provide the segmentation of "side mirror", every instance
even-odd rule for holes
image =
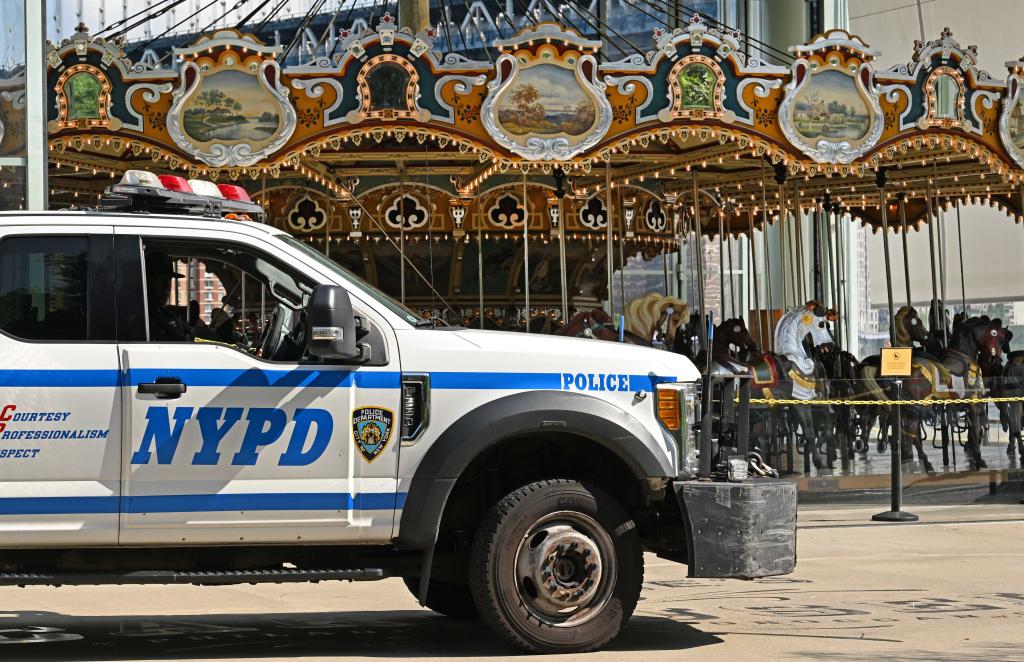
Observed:
[[[318,285],[314,289],[308,305],[308,328],[307,333],[309,354],[323,359],[348,360],[361,358],[361,350],[357,341],[356,324],[348,292],[342,287],[330,285]]]

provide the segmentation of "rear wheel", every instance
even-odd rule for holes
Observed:
[[[629,619],[639,598],[643,573],[642,550],[634,524],[624,509],[608,494],[597,488],[569,480],[546,480],[529,484],[504,497],[487,515],[476,532],[470,559],[470,587],[480,614],[493,629],[513,643],[532,652],[570,653],[596,650],[613,639]]]
[[[428,587],[425,606],[433,611],[452,618],[468,620],[478,618],[479,616],[468,585],[436,580],[431,580]],[[420,577],[407,577],[402,579],[406,586],[415,597],[419,598],[420,582]]]

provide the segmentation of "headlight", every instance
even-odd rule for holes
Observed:
[[[690,473],[684,469],[696,466],[696,446],[693,439],[695,426],[699,413],[699,382],[685,383],[671,382],[656,384],[654,401],[658,420],[677,442],[678,461],[680,473]]]

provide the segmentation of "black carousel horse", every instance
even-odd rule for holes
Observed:
[[[1024,398],[1024,351],[1011,351],[1010,344],[1012,333],[1008,331],[1003,348],[1006,358],[1005,363],[1001,364],[990,355],[982,360],[981,367],[987,384],[991,384],[990,394],[996,397]],[[1024,426],[1024,403],[1019,401],[997,403],[1003,428],[1008,432],[1009,438],[1006,451],[1008,457],[1018,457],[1024,462],[1024,436],[1021,431]]]

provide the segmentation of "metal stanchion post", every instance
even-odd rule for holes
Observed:
[[[894,442],[890,444],[891,448],[891,510],[873,515],[871,520],[889,522],[909,522],[918,521],[918,516],[901,510],[902,504],[902,453],[903,435],[901,411],[901,405],[895,405],[897,434]],[[895,379],[895,398],[898,402],[902,396],[902,379]]]

